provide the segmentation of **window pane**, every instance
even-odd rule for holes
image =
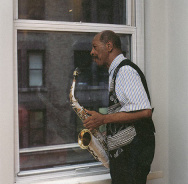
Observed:
[[[29,69],[42,69],[43,68],[42,63],[43,58],[42,54],[38,53],[40,54],[34,53],[30,53],[29,56]]]
[[[30,88],[32,86],[42,86],[42,71],[40,70],[30,70],[29,80],[29,84]]]
[[[82,163],[95,161],[91,154],[86,150],[81,150],[77,144],[78,138],[78,134],[83,127],[82,123],[79,119],[76,114],[70,106],[69,94],[73,78],[73,72],[76,67],[81,68],[81,73],[78,77],[76,85],[75,95],[81,105],[88,109],[105,113],[108,105],[108,72],[105,68],[100,68],[92,61],[90,56],[91,44],[94,35],[93,33],[39,32],[19,31],[17,36],[18,40],[18,49],[19,53],[18,62],[18,70],[22,73],[18,76],[19,88],[18,98],[19,106],[19,118],[20,166],[21,170],[34,169],[38,168],[53,167],[59,165],[81,164]],[[28,75],[31,79],[29,84],[33,85],[39,85],[42,75],[41,70],[36,69],[38,64],[31,64],[36,68],[28,71],[28,50],[44,51],[44,75],[45,87],[31,89],[27,87]],[[130,58],[131,48],[130,41],[131,35],[120,35],[122,42],[122,48],[127,57]],[[48,147],[66,145],[61,149],[47,151]]]
[[[55,0],[57,1],[49,0],[18,0],[18,15],[19,19],[23,19],[44,20],[62,21],[77,22],[85,22],[99,23],[122,24],[126,24],[126,0]]]

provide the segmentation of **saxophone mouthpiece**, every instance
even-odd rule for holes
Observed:
[[[78,67],[74,70],[73,75],[74,76],[78,76],[81,72],[79,68]]]

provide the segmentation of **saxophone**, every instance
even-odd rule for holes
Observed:
[[[109,168],[108,150],[107,148],[106,139],[98,129],[95,129],[91,131],[87,129],[84,129],[79,133],[78,138],[78,142],[79,146],[83,149],[87,149],[93,156],[96,160],[100,161],[106,168]],[[83,106],[81,106],[75,98],[74,91],[75,91],[76,79],[79,74],[80,74],[80,71],[77,67],[73,73],[73,80],[69,95],[70,99],[70,103],[73,109],[81,120],[83,121],[89,117],[91,115],[87,114],[87,113]]]

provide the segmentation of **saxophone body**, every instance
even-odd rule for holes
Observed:
[[[106,168],[109,168],[109,164],[108,151],[106,141],[106,139],[98,129],[95,129],[91,131],[87,129],[84,129],[79,133],[78,138],[78,142],[79,146],[83,149],[87,149],[93,156],[96,160],[100,161]],[[81,120],[83,121],[89,117],[90,115],[86,112],[84,107],[79,104],[78,100],[75,99],[74,90],[75,92],[76,79],[80,72],[78,68],[77,67],[73,73],[73,80],[69,96],[70,98],[70,103],[73,109]]]

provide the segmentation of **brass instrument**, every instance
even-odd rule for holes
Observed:
[[[107,148],[106,139],[98,129],[95,129],[91,131],[87,129],[84,129],[79,133],[78,138],[78,142],[79,146],[83,149],[87,149],[94,157],[96,160],[101,161],[103,165],[107,168],[109,168],[108,150]],[[75,91],[76,79],[80,72],[78,68],[77,67],[73,73],[73,80],[69,95],[70,99],[70,103],[73,109],[77,114],[79,118],[83,121],[89,117],[90,115],[85,111],[84,107],[81,106],[75,98],[74,91]]]

